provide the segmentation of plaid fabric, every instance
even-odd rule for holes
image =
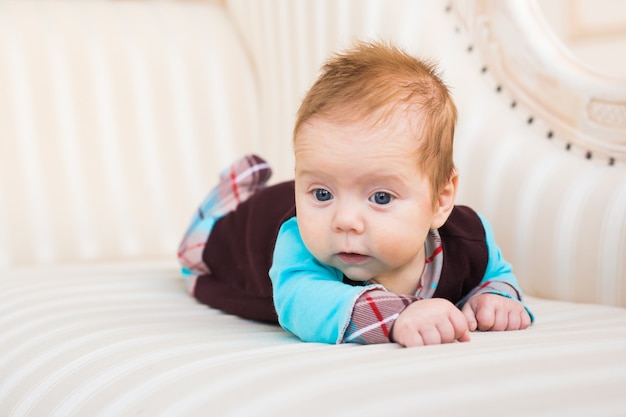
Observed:
[[[363,293],[357,300],[354,306],[350,321],[343,336],[343,343],[350,342],[364,344],[387,343],[391,341],[390,336],[392,328],[398,316],[409,304],[422,299],[432,298],[440,279],[443,260],[443,252],[440,235],[437,230],[430,230],[425,243],[426,257],[425,266],[420,280],[420,284],[415,296],[405,296],[381,290],[374,290]],[[484,282],[469,293],[456,305],[460,307],[472,297],[480,294],[491,293],[510,298],[521,302],[523,297],[521,293],[512,285],[503,281],[490,280]],[[534,315],[529,311],[532,320]]]
[[[343,342],[349,342],[365,344],[386,343],[390,342],[390,335],[392,327],[400,313],[411,303],[418,300],[432,297],[437,287],[441,273],[443,261],[443,253],[440,235],[437,230],[430,230],[425,241],[425,247],[426,259],[419,286],[415,296],[406,296],[380,290],[374,290],[363,293],[354,306],[350,321],[343,337]]]
[[[356,343],[365,344],[386,343],[390,342],[390,338],[391,330],[396,319],[405,308],[413,302],[418,300],[418,297],[405,296],[377,289],[363,293],[355,303],[350,321],[343,338],[343,343]]]
[[[479,286],[475,288],[456,304],[459,306],[463,305],[471,298],[477,295],[489,293],[496,294],[519,301],[523,300],[522,294],[512,285],[503,281],[489,280],[484,282]]]
[[[423,299],[432,298],[437,287],[441,273],[443,262],[443,248],[439,232],[435,229],[431,229],[428,234],[425,243],[425,253],[427,254],[423,271],[418,289],[415,295],[418,299]]]
[[[246,155],[232,164],[229,168],[221,172],[219,183],[210,191],[194,215],[190,224],[179,246],[178,253],[178,259],[183,268],[183,276],[186,280],[189,291],[193,292],[197,276],[210,273],[208,266],[203,262],[202,255],[209,235],[216,221],[237,207],[241,202],[245,201],[254,193],[265,186],[271,175],[271,168],[263,159],[255,155]]]

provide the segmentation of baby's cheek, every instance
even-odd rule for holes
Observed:
[[[414,252],[424,247],[425,235],[419,229],[406,224],[401,224],[397,225],[393,224],[388,226],[380,232],[381,240],[385,242],[386,246],[390,247],[393,252],[403,251],[408,252]]]
[[[385,232],[380,234],[376,237],[374,237],[373,241],[377,248],[377,253],[389,263],[397,264],[398,262],[405,261],[415,255],[416,253],[423,245],[418,245],[411,236],[407,236],[406,233],[400,232],[395,233],[390,230],[385,230]]]
[[[313,255],[319,259],[324,256],[324,249],[329,245],[325,244],[326,240],[320,226],[315,222],[302,222],[302,226],[299,226],[300,232],[301,237],[304,243],[307,248]]]

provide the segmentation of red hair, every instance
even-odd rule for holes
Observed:
[[[357,43],[353,48],[332,57],[323,65],[321,74],[306,95],[299,109],[293,135],[294,144],[302,124],[315,117],[340,121],[365,121],[376,115],[375,123],[386,122],[399,115],[411,118],[416,136],[416,158],[419,170],[429,177],[434,198],[455,172],[453,157],[453,140],[457,111],[448,89],[439,76],[435,65],[426,61],[418,59],[392,46],[380,43]]]

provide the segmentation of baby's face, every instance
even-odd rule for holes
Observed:
[[[361,123],[337,123],[318,118],[314,118],[301,127],[295,143],[296,170],[295,175],[297,218],[302,238],[309,251],[320,261],[337,268],[352,280],[379,283],[394,292],[415,293],[424,264],[424,244],[429,228],[439,226],[434,214],[429,180],[419,172],[415,156],[417,145],[414,136],[407,125],[391,128],[384,126],[371,127]]]

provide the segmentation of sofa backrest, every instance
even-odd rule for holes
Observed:
[[[247,0],[151,2],[25,0],[0,2],[0,267],[42,264],[157,259],[175,259],[177,245],[191,214],[222,169],[238,155],[254,151],[267,158],[275,170],[274,182],[292,177],[291,131],[299,102],[313,81],[323,60],[332,52],[349,46],[356,38],[392,41],[410,52],[437,61],[460,111],[454,156],[461,176],[458,203],[471,205],[490,220],[506,258],[512,262],[525,292],[535,296],[626,306],[626,150],[624,118],[625,81],[592,76],[555,52],[560,50],[533,22],[533,7],[514,6],[531,2],[475,0],[444,2],[437,0],[251,1]]]
[[[177,245],[194,210],[223,167],[244,152],[258,151],[258,95],[254,71],[225,9],[207,2],[139,2],[54,0],[44,1],[0,1],[0,266],[6,266],[175,257]]]

